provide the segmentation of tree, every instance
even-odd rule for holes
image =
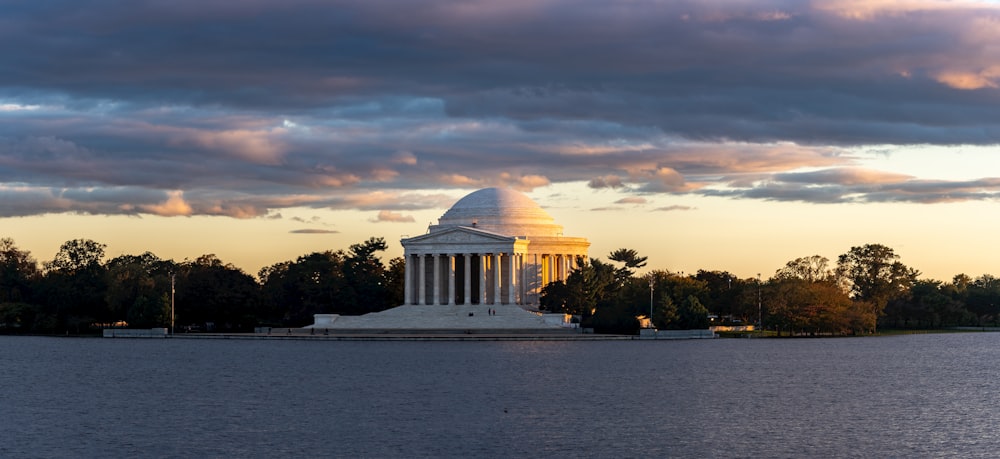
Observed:
[[[800,258],[787,262],[785,266],[777,271],[775,275],[775,279],[787,279],[796,278],[814,282],[829,279],[833,277],[833,273],[828,267],[829,259],[818,255],[813,256]]]
[[[178,268],[176,283],[176,301],[175,310],[177,324],[203,326],[207,329],[213,327],[225,331],[247,331],[257,324],[259,288],[254,278],[231,264],[225,264],[211,253],[200,257],[193,262],[182,263]]]
[[[860,247],[852,247],[849,251],[838,258],[837,275],[847,288],[854,300],[871,303],[875,317],[881,317],[888,302],[905,294],[919,275],[918,271],[909,268],[899,261],[899,256],[889,247],[878,244],[868,244]]]
[[[341,310],[348,314],[361,314],[380,311],[402,304],[402,300],[390,304],[389,299],[388,279],[385,268],[381,261],[375,254],[385,250],[389,247],[382,237],[373,237],[362,243],[351,245],[344,261],[343,272],[348,288],[337,298],[341,303]]]
[[[664,328],[671,329],[683,330],[702,329],[707,329],[709,326],[708,311],[694,295],[690,295],[684,299],[676,309],[676,319],[666,324]]]
[[[45,299],[45,313],[54,315],[56,328],[69,332],[79,333],[88,329],[94,323],[108,323],[112,321],[112,315],[105,300],[105,293],[107,283],[102,262],[106,245],[87,239],[75,239],[62,244],[54,259],[44,263],[45,273],[41,287],[44,291]]]
[[[388,300],[385,306],[390,307],[401,305],[404,303],[405,281],[405,260],[401,257],[395,257],[390,259],[388,268],[385,272],[387,295]]]
[[[177,270],[173,261],[164,261],[148,251],[140,255],[123,255],[108,261],[105,267],[108,280],[105,298],[111,314],[111,322],[124,321],[131,327],[139,328],[166,327],[170,325],[170,299],[168,295],[170,291],[170,275]]]
[[[875,317],[868,303],[852,301],[833,279],[812,281],[797,277],[773,278],[767,283],[766,290],[768,309],[767,323],[774,327],[780,333],[784,330],[791,333],[826,334],[844,335],[858,333],[873,329],[875,322]]]
[[[2,238],[0,242],[0,329],[9,329],[27,331],[36,331],[36,319],[41,313],[41,308],[34,303],[40,275],[37,263],[28,251],[20,250],[11,238]]]
[[[636,268],[640,268],[646,266],[647,257],[640,257],[637,251],[631,249],[619,248],[609,255],[609,260],[623,263],[625,265],[616,271],[616,278],[621,285],[625,280],[633,275]]]
[[[555,313],[573,314],[575,310],[569,306],[572,300],[569,288],[564,281],[559,280],[551,282],[543,287],[541,291],[539,310]]]
[[[314,314],[329,313],[353,315],[384,310],[402,304],[405,279],[405,261],[401,258],[392,259],[388,270],[375,254],[388,248],[383,238],[371,238],[364,242],[351,245],[346,253],[342,250],[317,252],[302,256],[293,261],[279,263],[261,270],[258,276],[262,285],[262,309],[267,322],[278,322],[296,327],[311,322]]]
[[[617,292],[616,271],[613,266],[596,259],[590,259],[589,263],[578,260],[577,266],[570,272],[565,282],[553,282],[543,288],[540,303],[544,310],[579,315],[584,326],[590,325],[590,319],[598,309],[599,305],[611,307],[618,305],[611,300]]]
[[[695,276],[696,280],[703,282],[707,290],[705,294],[700,300],[707,309],[720,316],[731,316],[736,312],[740,296],[744,287],[743,282],[730,272],[724,271],[715,271],[699,270]]]
[[[671,290],[668,286],[673,274],[666,270],[651,270],[641,284],[636,281],[634,296],[629,301],[637,305],[636,315],[650,316],[649,307],[653,307],[651,320],[654,328],[665,329],[677,319],[677,308],[671,296]]]
[[[886,308],[886,321],[902,327],[932,327],[974,325],[978,322],[977,317],[952,295],[954,287],[935,280],[918,280],[912,285],[907,294],[893,299]]]
[[[260,277],[262,284],[262,300],[265,304],[265,310],[281,312],[269,317],[286,325],[297,326],[311,323],[314,314],[342,312],[339,299],[347,284],[343,274],[344,256],[342,251],[324,251],[301,256],[292,262],[283,262],[261,271]]]
[[[39,277],[38,263],[31,257],[30,252],[18,249],[12,238],[2,238],[0,242],[0,303],[26,302],[30,300],[32,290]]]
[[[978,317],[979,324],[983,325],[987,324],[1000,325],[1000,280],[988,274],[984,274],[968,283],[966,289],[960,299],[965,304],[968,309]]]
[[[680,319],[678,308],[673,302],[671,298],[664,294],[659,296],[654,303],[654,308],[652,320],[654,328],[665,330],[672,328]]]
[[[104,257],[104,250],[107,245],[87,239],[75,239],[62,244],[59,251],[53,260],[44,264],[47,271],[60,271],[66,273],[72,273],[93,268],[100,265]]]

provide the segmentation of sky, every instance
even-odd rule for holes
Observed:
[[[856,245],[884,243],[926,278],[949,280],[957,273],[1000,275],[1000,215],[1000,5],[991,2],[914,0],[749,1],[569,0],[425,0],[417,2],[373,0],[131,0],[0,1],[0,232],[40,261],[51,260],[64,241],[85,237],[106,244],[108,257],[146,252],[180,261],[211,253],[249,273],[311,252],[341,249],[375,236],[391,245],[383,259],[403,254],[399,238],[422,234],[459,198],[479,188],[502,185],[522,191],[542,205],[570,235],[590,238],[592,258],[625,246],[649,257],[649,268],[691,273],[703,268],[766,278],[794,258],[819,255],[833,260]]]

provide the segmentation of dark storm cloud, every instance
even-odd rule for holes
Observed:
[[[453,200],[411,190],[506,185],[526,190],[556,182],[587,182],[590,187],[662,193],[697,193],[748,198],[815,202],[991,200],[996,187],[946,183],[938,189],[887,172],[876,181],[841,168],[853,164],[845,148],[858,145],[995,144],[1000,140],[1000,27],[1000,9],[985,4],[956,2],[700,2],[526,0],[450,2],[199,0],[117,2],[108,0],[24,2],[0,0],[0,191],[0,216],[50,212],[201,214],[255,217],[280,207],[303,206],[399,211],[434,207]]]

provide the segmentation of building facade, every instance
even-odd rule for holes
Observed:
[[[527,309],[537,309],[541,289],[550,282],[564,280],[580,258],[586,259],[590,243],[586,238],[562,236],[562,226],[555,224],[554,219],[536,203],[522,193],[505,188],[486,188],[474,192],[457,201],[424,235],[401,239],[405,261],[405,286],[404,303],[408,305],[519,305]]]

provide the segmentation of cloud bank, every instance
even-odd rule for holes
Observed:
[[[0,217],[52,213],[265,216],[271,211],[292,206],[383,211],[377,221],[406,221],[401,211],[441,207],[452,198],[422,190],[509,185],[523,191],[565,181],[639,193],[811,202],[947,202],[998,198],[1000,180],[990,176],[960,182],[859,168],[853,150],[868,145],[996,145],[1000,140],[1000,7],[975,1],[686,2],[566,0],[391,3],[386,2],[293,0],[285,2],[200,0],[113,2],[104,0],[29,2],[0,1],[4,12],[0,34]]]

